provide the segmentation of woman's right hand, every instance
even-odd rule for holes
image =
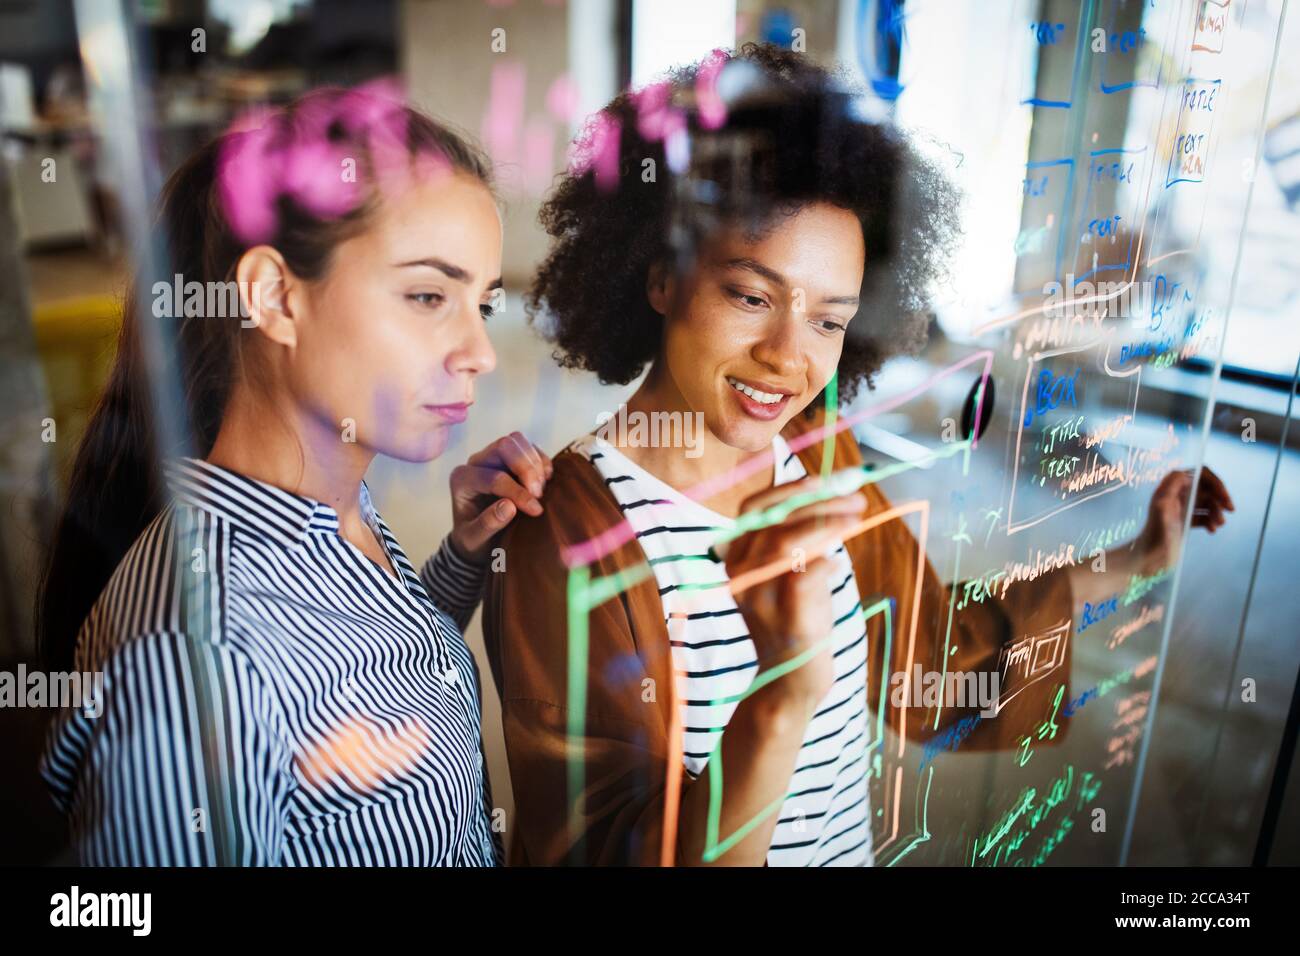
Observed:
[[[835,677],[829,638],[833,628],[830,588],[830,562],[826,555],[863,516],[867,503],[861,492],[817,501],[794,510],[783,523],[749,532],[729,543],[725,561],[734,597],[754,642],[761,674],[802,654],[812,654],[806,662],[776,680],[773,689],[810,709],[809,713],[827,695]],[[821,478],[815,476],[769,489],[745,499],[741,513],[769,508],[795,495],[817,489]]]
[[[473,562],[485,561],[496,538],[520,511],[532,516],[540,515],[544,509],[540,500],[553,471],[552,459],[517,430],[469,457],[467,463],[452,470],[450,478],[453,518],[451,539],[464,557]]]

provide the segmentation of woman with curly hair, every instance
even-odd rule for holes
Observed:
[[[589,125],[576,163],[540,214],[554,242],[530,292],[530,315],[544,317],[560,364],[595,372],[604,383],[628,383],[649,368],[622,415],[628,420],[702,423],[692,447],[644,441],[646,429],[601,427],[556,455],[543,516],[516,521],[504,538],[509,572],[491,576],[483,621],[489,657],[502,699],[504,730],[517,808],[510,859],[517,863],[870,865],[873,858],[870,777],[881,772],[876,714],[888,674],[922,668],[994,673],[1005,641],[1070,621],[1073,584],[1066,573],[1047,574],[1018,590],[1017,602],[971,602],[949,622],[951,599],[901,519],[878,519],[892,507],[874,485],[839,495],[818,474],[863,466],[850,431],[823,427],[828,384],[849,397],[894,353],[916,350],[925,340],[924,296],[958,237],[954,190],[898,131],[862,121],[830,74],[798,55],[769,46],[750,46],[677,71],[662,83],[617,97]],[[907,738],[941,731],[981,710],[970,707],[890,708],[889,725]],[[968,738],[965,748],[1000,746],[996,725],[1023,727],[1048,704],[1040,681]],[[864,609],[889,599],[892,628]]]

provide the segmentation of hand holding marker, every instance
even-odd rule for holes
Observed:
[[[819,474],[769,488],[746,498],[740,516],[723,532],[710,554],[725,563],[726,583],[747,626],[764,680],[754,679],[753,691],[780,676],[780,687],[766,691],[791,704],[808,720],[835,680],[834,663],[830,648],[834,627],[828,593],[832,585],[833,557],[844,539],[862,525],[869,501],[856,490],[868,481],[865,470],[855,468],[823,478]]]
[[[752,531],[782,523],[791,513],[802,507],[816,502],[849,495],[866,486],[871,480],[870,472],[863,467],[851,467],[831,473],[824,479],[805,479],[805,482],[816,482],[811,490],[795,494],[768,508],[742,513],[731,527],[721,533],[709,549],[708,556],[718,563],[724,562],[730,542]],[[842,541],[836,540],[829,550],[833,551]]]

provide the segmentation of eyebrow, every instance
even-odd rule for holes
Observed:
[[[767,266],[751,258],[744,257],[729,259],[723,264],[727,267],[740,269],[752,272],[783,288],[789,287],[788,281],[779,273]],[[821,304],[848,305],[859,306],[859,298],[856,294],[823,298]]]
[[[439,270],[452,280],[464,283],[470,283],[473,277],[467,270],[439,258],[425,258],[397,264],[397,268],[416,267],[430,267]],[[502,277],[498,277],[488,285],[489,291],[503,287]]]

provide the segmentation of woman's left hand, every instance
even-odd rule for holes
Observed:
[[[542,514],[541,496],[553,469],[550,458],[520,432],[513,432],[471,456],[466,464],[453,469],[450,479],[453,513],[452,540],[463,555],[476,562],[484,561],[489,554],[492,541],[513,519],[519,510],[534,516]]]
[[[1160,483],[1152,496],[1147,523],[1139,539],[1139,549],[1143,554],[1146,573],[1150,574],[1173,563],[1178,559],[1194,472],[1188,469],[1170,472]],[[1223,481],[1208,467],[1202,465],[1191,527],[1204,527],[1212,533],[1225,522],[1224,512],[1236,510]]]

